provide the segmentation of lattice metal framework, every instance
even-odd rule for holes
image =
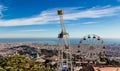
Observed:
[[[88,35],[83,37],[80,41],[78,47],[77,53],[79,53],[84,60],[89,61],[98,61],[99,60],[100,61],[99,57],[100,58],[104,58],[105,56],[105,49],[106,47],[104,41],[98,36],[94,34],[90,34]]]
[[[59,54],[58,65],[58,71],[61,71],[63,67],[67,67],[65,68],[69,69],[69,71],[72,71],[73,70],[72,61],[72,56],[69,44],[69,35],[66,31],[65,25],[64,24],[63,15],[63,11],[62,10],[58,10],[58,14],[60,18],[60,22],[61,26],[62,29],[60,34],[58,35],[59,41],[58,56]]]

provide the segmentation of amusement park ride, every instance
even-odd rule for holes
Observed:
[[[76,52],[80,53],[78,54],[82,56],[80,57],[86,61],[92,61],[93,62],[94,61],[101,62],[101,59],[104,58],[105,58],[105,44],[103,40],[97,35],[93,34],[89,34],[89,35],[83,37],[80,41],[78,47],[78,51]]]
[[[77,49],[76,54],[80,55],[80,57],[86,61],[95,62],[95,61],[97,62],[101,62],[100,58],[103,59],[104,59],[105,55],[105,45],[103,40],[98,36],[94,34],[90,34],[88,35],[83,37],[80,41]],[[63,12],[62,10],[58,10],[58,14],[60,18],[60,22],[61,26],[62,29],[60,34],[58,35],[59,41],[58,55],[59,57],[58,62],[58,66],[57,70],[58,69],[57,71],[64,71],[63,69],[65,68],[69,71],[73,71],[73,66],[72,62],[73,64],[72,59],[73,61],[72,53],[69,43],[69,35],[66,31],[66,30],[63,19]]]
[[[60,22],[61,26],[62,29],[60,34],[58,35],[59,41],[58,55],[59,56],[58,63],[58,71],[62,71],[62,69],[65,69],[63,68],[70,70],[68,71],[72,71],[73,70],[72,61],[72,56],[69,43],[69,35],[66,31],[66,30],[63,19],[63,11],[62,10],[58,10],[58,14],[60,18]]]

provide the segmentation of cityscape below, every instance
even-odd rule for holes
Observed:
[[[25,56],[29,57],[33,56],[34,60],[35,61],[39,61],[39,58],[40,59],[44,59],[39,62],[43,61],[44,62],[46,60],[51,60],[53,61],[53,65],[58,62],[54,61],[59,58],[58,55],[58,49],[59,47],[58,42],[59,44],[58,40],[60,39],[56,38],[1,38],[0,41],[0,58],[1,58],[14,55],[27,55]],[[120,62],[120,51],[119,53],[120,47],[119,40],[117,39],[103,39],[106,46],[106,50],[105,48],[106,53],[106,57],[111,60],[113,60],[119,62]],[[79,49],[78,48],[79,43],[82,38],[78,39],[79,38],[73,38],[71,39],[70,40],[70,45],[72,52],[73,56],[74,54],[76,59],[75,61],[77,66],[78,65],[79,67],[79,62],[85,63],[85,65],[87,60],[82,60],[77,57],[82,54],[77,53]],[[97,66],[94,67],[95,70],[98,71],[99,68],[102,71],[107,71],[106,68],[109,70],[110,68],[111,70],[112,71],[116,70],[117,71],[119,66],[117,68],[114,66],[110,67],[112,66],[100,65],[103,66],[104,66],[104,68],[102,67],[100,68]],[[77,71],[81,69],[78,67],[74,67],[74,70]],[[34,53],[35,51],[35,56],[31,55],[33,51]],[[96,51],[99,52],[99,50],[97,49],[92,52]],[[89,51],[89,49],[86,50]],[[86,49],[85,47],[84,49]],[[36,55],[37,53],[37,57]]]

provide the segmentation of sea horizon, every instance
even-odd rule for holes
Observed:
[[[45,43],[54,44],[58,44],[59,39],[57,38],[0,38],[0,43],[29,43],[27,42],[36,43]],[[120,39],[114,38],[102,38],[102,39],[106,45],[112,44],[117,45],[115,44],[120,44]],[[79,41],[83,38],[70,38],[70,44],[79,44]]]

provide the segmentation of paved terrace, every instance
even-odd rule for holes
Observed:
[[[99,68],[100,70],[101,71],[120,71],[120,67],[102,67],[104,68]],[[95,71],[99,71],[98,68],[98,67],[94,67]]]

